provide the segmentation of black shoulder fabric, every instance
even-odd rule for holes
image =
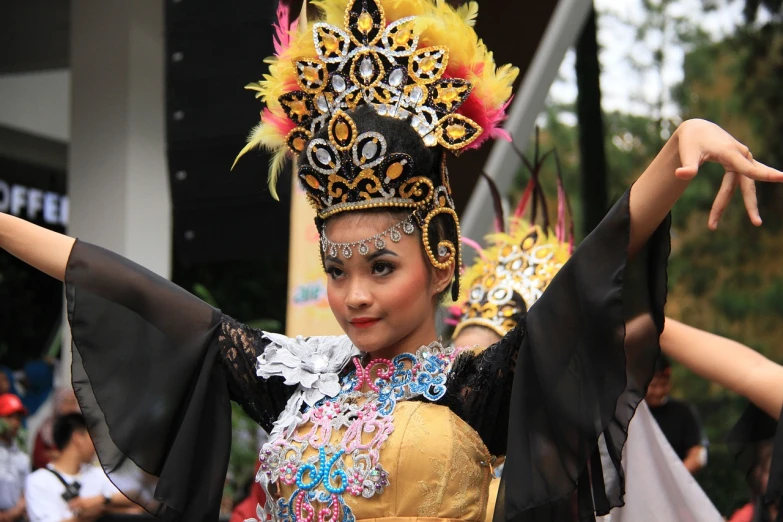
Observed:
[[[472,427],[478,433],[492,455],[501,456],[506,454],[510,402],[517,357],[524,337],[525,329],[525,317],[499,342],[479,352],[466,351],[459,355],[455,361],[447,381],[447,393],[438,403],[447,406]]]
[[[218,357],[218,328],[221,323],[221,313],[175,285],[126,259],[101,248],[77,240],[66,268],[66,291],[73,346],[72,378],[75,391],[104,471],[123,494],[163,520],[217,521],[231,442],[230,405],[225,370]]]
[[[516,359],[510,401],[506,459],[494,521],[532,522],[574,520],[589,520],[623,504],[624,484],[621,456],[629,423],[648,386],[659,351],[658,340],[663,327],[667,283],[666,264],[670,250],[669,219],[662,223],[640,254],[630,261],[626,255],[630,235],[629,190],[613,207],[599,226],[585,239],[527,315],[524,335],[512,332],[520,346]]]

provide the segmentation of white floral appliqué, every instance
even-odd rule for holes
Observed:
[[[263,332],[264,336],[272,342],[257,359],[256,368],[257,376],[267,379],[273,376],[284,377],[286,385],[298,385],[297,389],[289,400],[285,409],[274,424],[270,437],[274,438],[279,435],[286,436],[290,429],[295,429],[301,420],[301,409],[303,402],[312,407],[322,398],[336,396],[340,391],[339,373],[353,357],[361,354],[347,336],[320,336],[291,338],[278,334]]]

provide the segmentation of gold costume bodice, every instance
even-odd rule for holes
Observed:
[[[464,399],[463,395],[447,395],[447,379],[460,350],[433,343],[412,354],[402,354],[391,360],[371,360],[365,368],[354,358],[355,369],[341,378],[340,392],[316,402],[295,415],[296,406],[286,409],[261,452],[259,480],[268,492],[267,510],[276,522],[348,522],[379,519],[432,519],[483,522],[487,512],[493,457],[478,432],[449,406]]]
[[[397,404],[394,413],[394,429],[380,451],[380,458],[391,479],[383,494],[368,499],[361,496],[345,495],[345,502],[352,510],[357,521],[387,518],[448,519],[470,521],[483,521],[486,509],[491,475],[491,456],[476,432],[447,407],[420,401],[404,401]],[[282,484],[279,495],[289,499],[296,487]],[[309,446],[304,453],[305,459],[318,455],[318,451]],[[332,433],[332,443],[338,444],[343,435],[342,431]],[[301,435],[311,428],[306,425],[297,429]]]

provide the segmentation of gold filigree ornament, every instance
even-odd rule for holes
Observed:
[[[315,135],[338,110],[349,111],[362,104],[370,104],[381,115],[408,120],[427,146],[441,145],[456,151],[470,144],[482,131],[480,126],[463,115],[455,121],[452,117],[470,94],[472,86],[468,81],[457,78],[442,79],[448,65],[449,50],[443,46],[417,48],[419,39],[415,29],[415,17],[406,17],[388,24],[381,6],[376,0],[352,0],[346,8],[343,28],[321,22],[313,24],[312,32],[316,58],[294,60],[297,82],[301,90],[284,94],[279,100],[287,115],[298,125]]]

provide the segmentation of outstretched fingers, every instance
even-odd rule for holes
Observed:
[[[722,215],[729,203],[738,183],[740,176],[735,172],[727,171],[723,179],[722,183],[711,209],[708,221],[708,225],[711,230],[715,230]]]

